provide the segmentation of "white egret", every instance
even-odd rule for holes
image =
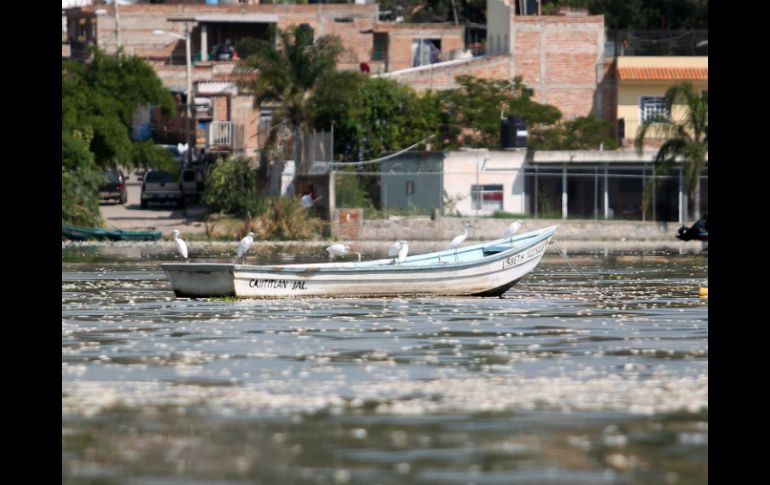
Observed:
[[[457,249],[465,240],[469,234],[470,223],[465,223],[464,228],[464,233],[453,238],[449,245],[447,249],[454,249],[455,259],[458,260],[457,255]]]
[[[236,254],[238,258],[244,257],[243,258],[245,261],[245,256],[249,249],[253,243],[253,238],[255,234],[253,232],[249,232],[240,242]]]
[[[503,236],[504,239],[511,239],[520,229],[525,223],[521,220],[517,220],[509,225],[505,232]]]
[[[188,256],[188,251],[187,246],[184,240],[179,237],[179,230],[173,230],[172,233],[173,233],[178,253],[182,256],[183,259],[187,260]]]
[[[342,256],[350,254],[350,246],[337,243],[327,246],[326,250],[329,254],[330,258],[332,259],[336,256]],[[361,254],[356,252],[359,262],[361,259]]]
[[[394,242],[389,249],[388,256],[395,257],[394,264],[402,262],[405,260],[409,250],[407,241],[403,240]]]

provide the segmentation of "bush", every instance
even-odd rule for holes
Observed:
[[[74,170],[69,170],[62,166],[62,222],[76,226],[99,227],[104,224],[100,214],[98,196],[98,189],[103,176],[101,172],[84,167],[80,167]]]
[[[361,185],[360,177],[356,175],[346,175],[345,173],[354,171],[351,169],[343,170],[335,175],[335,181],[336,206],[340,208],[359,208],[372,209],[373,205],[367,193]]]
[[[242,216],[259,213],[259,199],[256,170],[252,170],[247,159],[219,159],[211,169],[203,195],[202,200],[212,211]]]
[[[313,239],[318,237],[324,229],[325,223],[321,220],[310,216],[307,210],[303,208],[300,201],[294,197],[277,197],[275,198],[261,198],[258,202],[259,208],[256,217],[246,220],[243,227],[237,237],[244,237],[248,231],[254,232],[258,239],[286,240]]]
[[[100,227],[103,223],[99,209],[98,192],[103,176],[102,170],[95,164],[93,154],[88,151],[89,133],[68,133],[62,132],[62,222],[73,225]]]

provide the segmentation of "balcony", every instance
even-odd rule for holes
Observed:
[[[228,151],[233,152],[244,150],[243,141],[243,126],[234,123],[230,121],[212,121],[206,126],[205,141],[206,148],[211,151]]]

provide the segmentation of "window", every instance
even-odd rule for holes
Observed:
[[[670,114],[665,105],[665,98],[661,96],[641,96],[640,101],[641,121],[644,122],[651,120],[666,121],[670,120]]]
[[[472,210],[486,210],[495,211],[503,209],[503,184],[492,184],[490,185],[473,185],[471,189],[471,198]]]
[[[272,116],[273,112],[272,108],[260,107],[260,116],[259,120],[258,131],[266,131],[270,129],[272,121]]]
[[[374,33],[374,41],[372,57],[373,61],[385,60],[387,55],[387,50],[388,34],[384,33]]]
[[[413,39],[412,44],[413,67],[415,67],[440,62],[441,46],[441,39]]]

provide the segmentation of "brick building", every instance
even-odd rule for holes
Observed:
[[[270,109],[253,110],[251,97],[240,94],[234,83],[237,58],[222,50],[222,46],[237,46],[243,38],[267,39],[271,28],[284,29],[291,26],[311,29],[314,36],[335,35],[340,37],[346,51],[338,62],[339,69],[357,70],[365,63],[373,73],[448,60],[451,53],[462,52],[464,45],[464,27],[447,24],[403,24],[379,21],[378,4],[261,4],[254,2],[214,5],[179,1],[162,4],[98,5],[66,9],[68,50],[73,59],[86,59],[88,45],[95,45],[112,54],[119,45],[126,53],[139,56],[150,62],[163,83],[173,92],[186,96],[187,80],[185,36],[189,35],[191,51],[191,75],[194,94],[194,119],[196,148],[211,152],[230,153],[253,158],[263,142],[270,120]],[[185,113],[185,105],[180,105],[180,113]],[[166,35],[157,35],[156,31],[164,31]]]
[[[524,83],[534,91],[534,101],[556,105],[568,119],[593,113],[612,119],[613,85],[599,87],[606,75],[612,81],[611,62],[604,61],[604,16],[571,15],[539,16],[535,10],[529,15],[522,15],[518,10],[518,2],[511,0],[487,0],[487,22],[486,55],[461,61],[451,61],[426,67],[393,72],[385,75],[420,89],[446,89],[455,87],[454,78],[461,74],[498,80],[512,79],[521,75]]]
[[[85,58],[87,45],[96,45],[110,53],[118,46],[149,61],[167,88],[182,95],[187,89],[185,42],[176,37],[189,34],[192,54],[192,82],[194,89],[197,148],[254,157],[270,121],[270,107],[254,111],[250,97],[240,94],[232,81],[237,60],[220,48],[225,45],[237,45],[244,37],[267,38],[272,27],[306,26],[316,37],[329,34],[339,35],[347,51],[338,64],[341,69],[358,69],[365,63],[371,74],[390,78],[420,90],[454,88],[456,76],[465,75],[500,80],[521,76],[537,101],[558,107],[566,119],[593,114],[610,121],[624,119],[626,139],[633,136],[636,105],[632,95],[643,83],[619,73],[618,63],[641,62],[622,58],[623,54],[607,50],[603,17],[577,12],[547,16],[537,15],[535,10],[520,12],[521,2],[510,0],[487,0],[486,45],[480,49],[466,50],[467,29],[450,23],[414,24],[380,21],[378,4],[260,4],[256,1],[210,5],[189,1],[170,1],[160,4],[102,5],[67,9],[66,51],[74,58]],[[653,61],[662,67],[676,67],[682,58]],[[666,83],[661,78],[651,89],[650,96],[658,96]],[[707,83],[707,56],[695,62],[706,69],[705,77],[699,74],[697,80]],[[172,35],[153,35],[159,29]]]

